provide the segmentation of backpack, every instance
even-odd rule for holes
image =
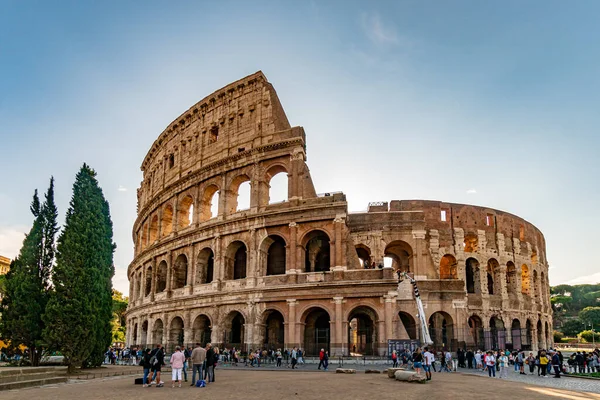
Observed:
[[[153,366],[157,365],[158,361],[158,357],[157,359],[156,355],[154,355],[150,358],[149,362],[151,366]]]
[[[195,385],[197,387],[205,387],[206,385],[206,381],[204,380],[199,379],[199,381],[198,379]]]

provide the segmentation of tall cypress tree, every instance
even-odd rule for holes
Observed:
[[[78,366],[97,366],[101,364],[104,353],[111,343],[112,293],[112,284],[111,279],[114,274],[113,257],[115,246],[112,240],[113,233],[108,203],[105,199],[96,179],[96,172],[85,164],[78,173],[73,188],[73,193],[67,213],[64,229],[59,236],[55,266],[52,275],[53,290],[44,315],[45,326],[44,335],[48,342],[63,352],[71,370]]]
[[[44,203],[41,207],[36,189],[30,209],[35,218],[33,226],[24,241],[18,257],[11,263],[11,267],[6,277],[4,297],[1,304],[2,320],[0,324],[0,333],[3,338],[10,342],[12,347],[16,347],[22,344],[29,348],[32,365],[39,366],[40,352],[44,324],[42,318],[49,297],[49,276],[54,261],[55,237],[58,229],[56,220],[57,212],[54,202],[54,182],[52,177],[46,194]]]

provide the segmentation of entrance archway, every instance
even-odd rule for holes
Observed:
[[[285,348],[285,327],[283,314],[276,310],[266,310],[264,340],[264,348],[272,349]]]
[[[501,318],[496,316],[492,316],[489,321],[490,327],[489,335],[486,341],[486,350],[492,349],[496,350],[500,349],[504,349],[506,346],[506,333],[504,323]]]
[[[364,306],[359,306],[353,310],[349,315],[348,322],[348,339],[349,355],[359,356],[368,355],[374,355],[376,351],[375,348],[377,341],[377,331],[374,323],[377,321],[377,314],[372,308]]]
[[[415,319],[409,313],[400,311],[398,314],[399,318],[399,323],[403,326],[399,327],[398,338],[401,339],[409,339],[414,340],[418,339],[417,332],[417,327]]]
[[[210,320],[205,314],[199,314],[194,320],[192,327],[192,335],[194,343],[199,343],[203,346],[211,342],[211,325]]]
[[[141,329],[141,335],[140,344],[144,346],[142,347],[147,347],[148,341],[148,325],[149,325],[147,320],[143,321]]]
[[[163,342],[163,338],[164,328],[163,323],[161,319],[159,319],[155,321],[153,329],[153,345],[162,344]]]
[[[446,348],[447,350],[454,351],[454,331],[452,318],[447,312],[439,311],[432,314],[429,319],[429,332],[435,348],[438,349]]]
[[[521,325],[519,320],[517,319],[513,319],[511,326],[511,333],[512,349],[518,350],[517,349],[522,349],[521,330]]]
[[[468,320],[468,324],[473,343],[477,349],[485,350],[485,344],[483,339],[484,335],[483,323],[480,317],[476,315],[472,315]]]
[[[321,348],[323,348],[328,351],[330,346],[330,317],[327,311],[319,307],[313,307],[305,313],[304,324],[305,322],[304,337],[304,349],[306,355],[318,355]]]
[[[240,312],[234,311],[229,313],[225,320],[224,329],[224,339],[223,337],[224,346],[231,347],[242,348],[245,341],[245,318]]]
[[[175,317],[171,322],[169,333],[169,351],[173,351],[176,346],[182,346],[184,343],[184,323],[181,317]]]

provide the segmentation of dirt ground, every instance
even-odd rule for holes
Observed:
[[[537,399],[600,400],[600,394],[567,391],[462,374],[435,374],[434,379],[426,384],[410,384],[389,379],[386,374],[370,374],[358,373],[353,375],[337,374],[329,372],[217,370],[216,382],[205,388],[190,387],[188,382],[181,388],[170,388],[170,376],[164,376],[165,387],[161,388],[152,387],[146,388],[133,384],[134,377],[121,377],[91,380],[74,383],[2,392],[0,396],[3,400],[28,399],[68,400],[83,399],[89,400],[138,398],[143,391],[144,400],[155,399],[163,399],[168,396],[169,400],[188,399],[196,393],[203,397],[210,394],[211,398],[221,400],[259,397],[262,400],[303,399],[333,399],[354,400],[375,399],[380,400],[395,399],[454,398],[480,398],[483,393],[486,400],[497,399],[505,400],[510,393],[519,393],[518,397],[530,400]]]

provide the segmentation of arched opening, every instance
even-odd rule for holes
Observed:
[[[141,250],[143,250],[147,247],[148,243],[148,225],[146,224],[144,224],[142,228],[141,239]]]
[[[386,246],[384,254],[384,266],[391,266],[396,271],[407,272],[412,272],[413,268],[412,263],[413,263],[412,259],[413,251],[409,244],[403,241],[398,240],[390,243]]]
[[[173,289],[182,288],[187,285],[188,262],[187,258],[185,254],[180,254],[176,259],[174,264],[173,277]]]
[[[145,296],[149,296],[151,292],[152,288],[152,268],[153,267],[149,266],[146,271],[145,287],[144,292]]]
[[[150,226],[149,239],[150,244],[152,244],[156,242],[157,241],[159,232],[158,231],[158,215],[154,215],[151,220]]]
[[[360,244],[356,246],[357,257],[358,256],[361,268],[369,269],[371,266],[372,261],[371,258],[371,252],[370,250],[367,246]]]
[[[533,332],[532,334],[533,325],[530,319],[529,318],[526,322],[526,331],[525,342],[523,348],[529,350],[531,349],[533,340]]]
[[[547,297],[548,299],[547,293],[546,282],[544,273],[543,270],[540,274],[540,293],[539,297],[541,306],[544,306],[545,300]]]
[[[486,349],[495,349],[493,350],[504,349],[506,346],[506,335],[504,323],[501,318],[496,316],[492,316],[489,321],[490,327],[490,331],[489,336],[486,341]]]
[[[500,295],[501,293],[500,268],[498,261],[493,258],[488,260],[486,271],[487,273],[487,279],[488,293],[491,295],[497,294]]]
[[[348,323],[348,333],[349,355],[354,356],[371,355],[375,355],[375,345],[377,342],[377,333],[374,322],[378,320],[376,312],[370,307],[361,306],[356,308],[349,314]]]
[[[233,311],[226,317],[224,325],[224,341],[223,345],[228,347],[232,347],[241,348],[244,343],[245,337],[245,320],[243,315],[239,312]]]
[[[209,185],[205,190],[202,196],[202,199],[200,203],[200,221],[202,222],[207,221],[218,216],[218,208],[220,192],[218,187],[215,185]]]
[[[187,195],[179,202],[178,207],[178,229],[183,229],[191,225],[193,221],[193,209],[194,209],[193,205],[194,201],[191,196]]]
[[[521,331],[521,325],[519,320],[517,319],[513,319],[511,326],[511,340],[512,348],[508,350],[516,349],[514,350],[520,349],[522,348]]]
[[[241,175],[232,180],[230,187],[230,191],[227,203],[228,203],[228,213],[232,214],[233,213],[250,208],[250,195],[251,191],[250,178],[246,175]]]
[[[169,203],[164,209],[162,213],[161,228],[161,237],[165,237],[171,234],[173,227],[173,209],[172,207]]]
[[[523,264],[521,268],[521,288],[522,294],[530,295],[530,279],[529,270],[527,266],[528,265]]]
[[[458,279],[457,262],[454,256],[448,254],[444,255],[440,261],[440,279]]]
[[[148,343],[148,321],[146,320],[142,322],[141,329],[141,336],[140,343],[138,344],[144,345],[141,347],[148,347],[146,346]]]
[[[399,320],[399,326],[397,338],[402,339],[407,339],[416,340],[418,339],[417,332],[417,327],[416,322],[413,316],[406,312],[398,312]]]
[[[464,246],[464,252],[468,252],[471,253],[473,252],[477,252],[478,248],[478,237],[476,234],[470,233],[466,235],[465,234],[463,246]]]
[[[284,239],[277,235],[270,235],[265,239],[264,246],[268,246],[266,258],[267,262],[266,269],[266,275],[278,275],[286,273],[286,245]]]
[[[476,259],[472,258],[468,258],[466,261],[466,265],[465,269],[466,275],[466,281],[467,293],[481,294],[480,279],[480,267],[479,263]]]
[[[267,173],[268,182],[269,186],[268,203],[269,204],[284,202],[288,200],[288,174],[285,168],[281,166],[273,166]]]
[[[309,233],[305,238],[305,272],[322,272],[330,270],[330,240],[328,235],[324,231],[316,230]]]
[[[198,255],[197,262],[197,269],[196,284],[204,284],[213,282],[214,268],[214,255],[213,250],[207,247],[201,250]]]
[[[142,293],[141,288],[141,273],[137,273],[136,275],[135,273],[134,288],[134,298],[136,299],[142,297],[141,294]]]
[[[192,335],[194,343],[199,343],[203,346],[211,342],[211,324],[209,318],[205,315],[201,314],[196,317],[192,325]]]
[[[432,314],[429,319],[429,333],[436,349],[441,349],[445,348],[451,351],[454,351],[454,330],[452,317],[446,312],[439,311]]]
[[[264,349],[273,349],[284,348],[285,342],[284,336],[285,332],[284,318],[282,314],[278,311],[274,310],[267,310],[266,313],[265,325],[264,342]]]
[[[233,241],[227,248],[225,259],[226,267],[226,279],[229,280],[245,279],[247,271],[247,249],[244,243],[240,241]]]
[[[543,328],[541,320],[538,320],[537,325],[537,337],[538,349],[540,349],[544,348],[543,343]]]
[[[156,279],[157,279],[156,291],[160,293],[161,292],[165,291],[167,282],[167,264],[164,260],[159,263],[159,265],[157,271],[157,275]]]
[[[164,329],[162,320],[160,319],[159,319],[155,321],[153,329],[153,343],[154,345],[163,343],[163,333]]]
[[[536,252],[534,250],[531,255],[531,260],[532,266],[536,266],[538,263],[538,257]]]
[[[485,349],[485,344],[483,339],[484,335],[483,323],[480,317],[476,315],[472,315],[468,320],[469,329],[473,343],[476,349]]]
[[[133,335],[132,340],[134,345],[137,345],[141,343],[138,343],[138,324],[136,323],[134,324]]]
[[[545,347],[549,347],[551,342],[550,339],[550,331],[549,327],[548,322],[546,322],[544,323],[545,327]]]
[[[506,275],[506,283],[507,291],[509,294],[513,294],[517,292],[517,275],[516,268],[513,262],[509,261],[507,264]]]
[[[181,317],[175,317],[171,322],[169,333],[169,343],[170,347],[168,350],[172,352],[176,346],[182,346],[184,343],[184,323]]]
[[[532,289],[533,294],[533,298],[536,304],[537,304],[539,297],[539,288],[538,275],[536,270],[533,270],[533,291]]]
[[[304,325],[305,323],[304,334],[304,349],[306,355],[318,355],[321,348],[322,348],[329,352],[330,342],[330,315],[323,309],[316,306],[305,312]]]

